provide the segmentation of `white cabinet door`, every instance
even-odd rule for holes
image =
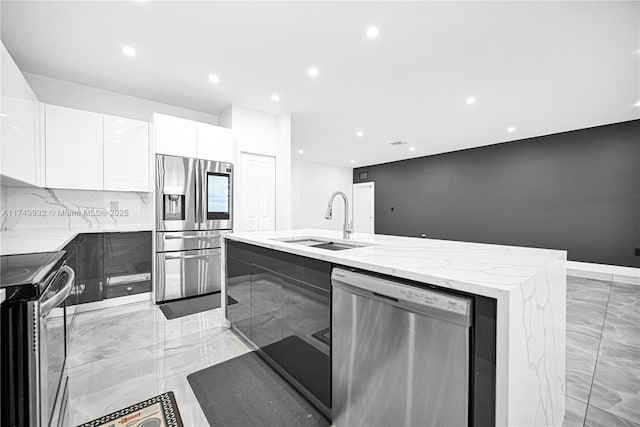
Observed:
[[[104,115],[104,190],[125,191],[138,191],[149,192],[149,157],[148,126],[147,122]]]
[[[36,118],[37,104],[29,100],[2,96],[1,101],[2,106],[1,125],[0,125],[2,141],[1,149],[2,153],[1,173],[27,183],[36,184],[37,176],[36,168],[37,164],[36,157]]]
[[[52,105],[46,105],[45,131],[46,149],[46,186],[50,188],[61,188],[103,190],[103,118],[102,114],[78,110]]]
[[[197,157],[203,159],[234,163],[235,152],[232,133],[232,129],[197,122]]]
[[[269,231],[275,229],[275,157],[264,156],[242,153],[236,182],[234,189],[239,205],[235,215],[238,220],[236,231]]]
[[[41,166],[40,162],[42,154],[39,150],[43,149],[39,141],[40,136],[38,127],[39,103],[24,77],[4,46],[0,43],[0,86],[2,87],[0,99],[0,135],[1,139],[0,150],[0,173],[15,179],[35,185],[43,185],[41,177]]]
[[[159,114],[154,114],[155,153],[187,157],[197,157],[197,129],[196,122],[180,118]]]

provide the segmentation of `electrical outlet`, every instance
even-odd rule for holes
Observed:
[[[112,211],[119,210],[119,201],[115,200],[111,200],[113,201],[110,201],[110,208]]]

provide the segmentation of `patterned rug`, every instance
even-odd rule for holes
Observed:
[[[149,399],[83,424],[77,427],[183,427],[183,425],[178,409],[173,392],[168,392]]]

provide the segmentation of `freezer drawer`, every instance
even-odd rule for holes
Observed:
[[[180,251],[209,249],[216,248],[220,248],[221,244],[222,236],[229,231],[205,230],[200,231],[157,232],[156,237],[156,252]]]
[[[332,277],[333,292],[332,347],[333,379],[332,384],[333,420],[336,427],[415,426],[467,426],[469,417],[469,388],[471,305],[470,300],[440,292],[434,292],[344,270],[334,269]]]
[[[158,302],[217,292],[221,290],[221,253],[219,249],[202,250],[156,253],[156,298]]]

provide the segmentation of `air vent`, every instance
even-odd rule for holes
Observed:
[[[405,145],[409,143],[405,141],[394,141],[396,142],[391,142],[390,145],[395,146]]]

